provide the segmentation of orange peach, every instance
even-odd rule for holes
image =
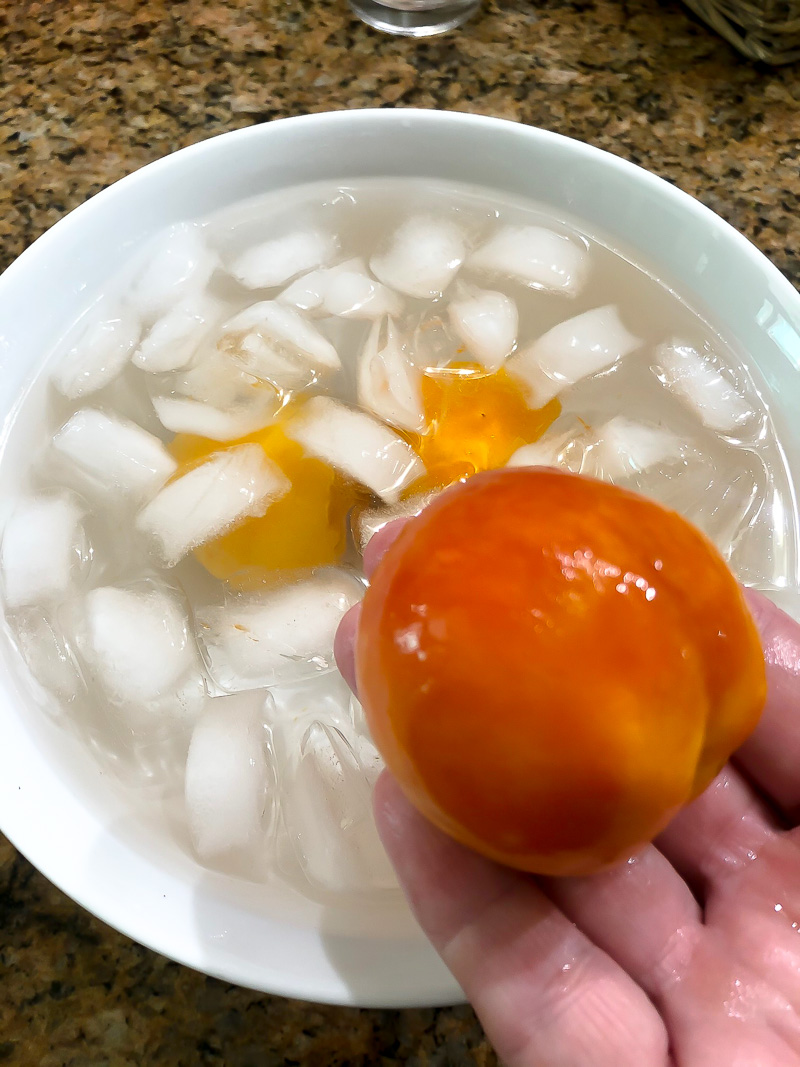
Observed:
[[[757,723],[765,698],[765,668],[758,634],[733,575],[713,545],[679,515],[637,495],[597,481],[540,467],[483,473],[447,490],[405,527],[379,564],[364,601],[356,648],[358,688],[376,744],[408,797],[432,822],[463,843],[506,865],[549,875],[587,874],[627,857],[653,838],[682,806],[702,791]]]

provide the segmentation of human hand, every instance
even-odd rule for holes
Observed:
[[[375,808],[380,833],[416,917],[474,1006],[501,1059],[510,1067],[789,1067],[800,1064],[800,784],[800,626],[758,594],[747,593],[766,651],[769,691],[766,709],[757,730],[701,797],[681,812],[654,844],[614,869],[588,878],[540,879],[497,866],[448,838],[414,811],[388,773],[376,785]],[[337,640],[337,659],[346,678],[354,685],[354,645],[358,608],[344,619]],[[399,522],[371,541],[364,559],[368,574],[399,531]]]

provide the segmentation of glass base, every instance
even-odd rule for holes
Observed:
[[[349,0],[351,9],[365,23],[377,29],[391,34],[415,37],[425,37],[445,33],[461,25],[476,13],[480,6],[480,0],[453,0],[444,3],[434,4],[421,0],[395,0],[394,4],[382,3],[377,0]]]

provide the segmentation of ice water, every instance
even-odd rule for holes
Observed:
[[[169,229],[135,257],[74,323],[20,403],[2,461],[3,481],[15,488],[7,505],[0,554],[6,620],[38,700],[81,736],[139,805],[163,804],[176,833],[202,864],[253,880],[284,879],[314,898],[393,891],[395,881],[372,824],[371,789],[382,766],[360,707],[335,669],[332,640],[341,617],[364,593],[361,553],[369,538],[393,517],[414,514],[447,485],[484,468],[548,463],[631,487],[680,511],[712,537],[743,583],[777,589],[798,584],[798,527],[794,496],[761,383],[723,329],[662,280],[571,218],[554,218],[535,202],[500,200],[489,191],[419,180],[362,180],[345,186],[317,185],[271,194]]]

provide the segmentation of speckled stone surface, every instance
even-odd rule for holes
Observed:
[[[302,112],[369,106],[445,108],[505,117],[573,135],[646,166],[701,199],[754,241],[796,284],[800,285],[800,83],[797,68],[763,69],[750,65],[672,0],[493,0],[473,23],[452,35],[422,43],[377,35],[351,18],[342,0],[97,0],[5,0],[0,11],[0,268],[54,222],[102,187],[152,159],[219,132]],[[279,1065],[494,1065],[497,1061],[469,1008],[403,1012],[361,1011],[321,1007],[246,992],[181,968],[119,936],[66,899],[3,842],[0,852],[0,1063],[54,1067],[104,1067],[214,1064],[242,1067]]]

